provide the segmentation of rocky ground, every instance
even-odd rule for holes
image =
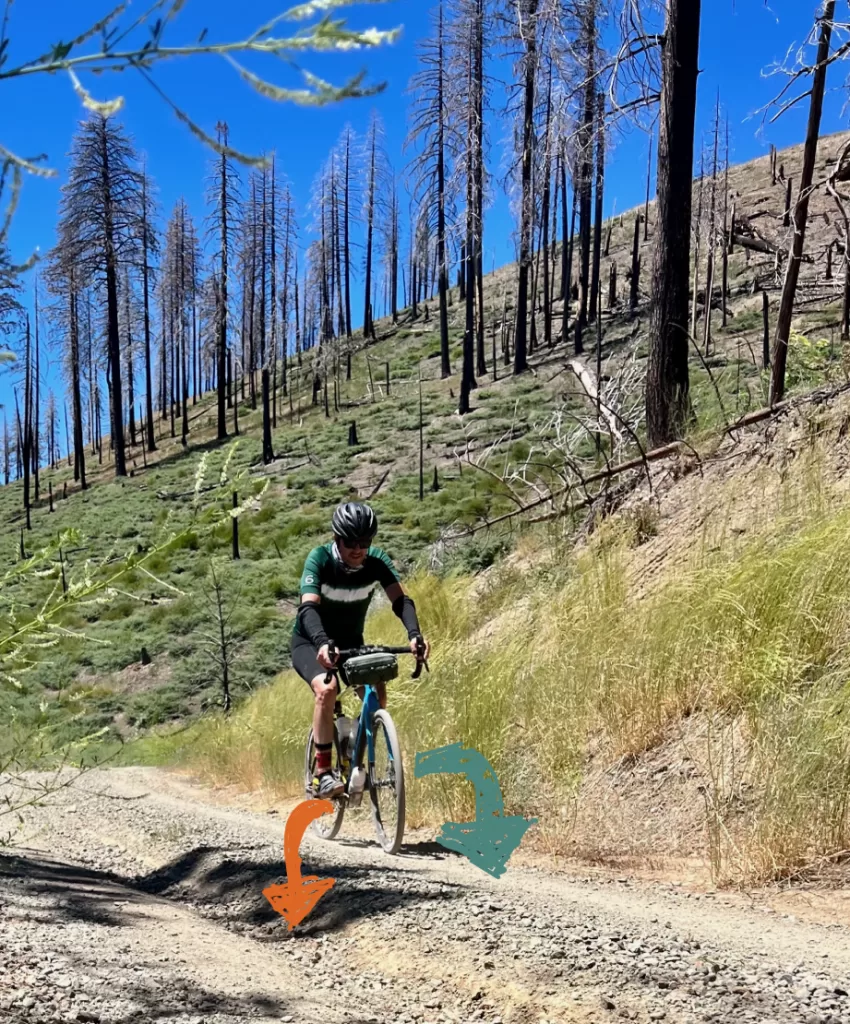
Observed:
[[[286,808],[257,811],[225,804],[219,795],[159,769],[128,768],[90,773],[28,814],[16,846],[0,853],[0,1020],[14,1022],[233,1024],[244,1021],[400,1024],[476,1021],[501,1024],[631,1021],[802,1024],[850,1024],[850,928],[843,920],[805,920],[770,909],[769,901],[613,876],[576,878],[513,863],[498,881],[441,848],[430,835],[412,835],[399,857],[381,853],[365,825],[350,821],[335,844],[307,835],[302,843],[303,873],[334,877],[336,885],[292,933],[262,894],[263,887],[283,880],[282,839]]]

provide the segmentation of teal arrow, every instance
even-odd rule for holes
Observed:
[[[440,845],[463,854],[475,865],[494,877],[500,877],[506,870],[507,861],[518,846],[529,827],[537,822],[537,818],[529,819],[519,816],[505,816],[502,793],[496,776],[488,760],[477,750],[464,748],[461,742],[415,755],[414,777],[445,773],[462,775],[476,787],[476,820],[472,822],[445,822],[437,841]]]

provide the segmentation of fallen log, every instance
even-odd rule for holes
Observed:
[[[616,418],[612,411],[602,402],[595,377],[591,374],[589,370],[577,360],[572,360],[568,365],[578,379],[587,396],[597,409],[599,414],[605,421],[613,438],[618,442],[622,442],[622,433],[618,426]]]
[[[777,248],[764,240],[759,238],[754,238],[736,233],[733,236],[734,244],[740,246],[745,249],[773,256],[779,255],[783,259],[787,258],[788,254],[788,250],[783,248]],[[802,255],[802,261],[810,264],[814,263],[814,258],[808,254]]]
[[[794,408],[807,404],[819,404],[850,391],[850,382],[837,388],[813,392],[807,396],[786,400],[771,407],[767,407],[745,415],[724,429],[724,436],[742,428],[756,424]],[[686,441],[676,441],[657,449],[647,452],[643,455],[591,475],[575,483],[585,487],[590,484],[610,480],[633,469],[646,468],[648,464],[679,453],[683,449],[690,450],[699,461],[699,456]],[[571,484],[503,515],[487,521],[451,539],[461,539],[510,520],[567,494],[575,488]],[[554,515],[565,514],[575,508],[584,508],[598,496],[586,498]]]
[[[366,500],[372,500],[379,491],[388,478],[392,468],[392,466],[388,468],[368,495]]]

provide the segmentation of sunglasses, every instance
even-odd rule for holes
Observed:
[[[368,550],[372,545],[372,540],[367,538],[363,538],[351,542],[343,540],[342,545],[350,550]]]

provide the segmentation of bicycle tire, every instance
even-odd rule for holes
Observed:
[[[320,838],[331,841],[336,838],[342,826],[345,810],[345,797],[342,795],[331,801],[336,807],[334,814],[325,814],[312,821],[310,825],[311,831]],[[305,790],[309,799],[315,799],[316,795],[312,785],[315,751],[312,726],[309,730],[305,752]],[[335,742],[333,752],[334,761],[338,760],[338,744]]]
[[[379,842],[385,852],[392,855],[397,853],[402,843],[405,824],[405,783],[401,749],[393,720],[387,711],[382,709],[377,711],[374,716],[376,753],[378,744],[385,739],[392,757],[394,772],[393,800],[395,804],[396,816],[395,826],[389,825],[385,826],[381,811],[382,794],[388,792],[388,787],[377,789],[370,784],[370,795],[373,822]]]

